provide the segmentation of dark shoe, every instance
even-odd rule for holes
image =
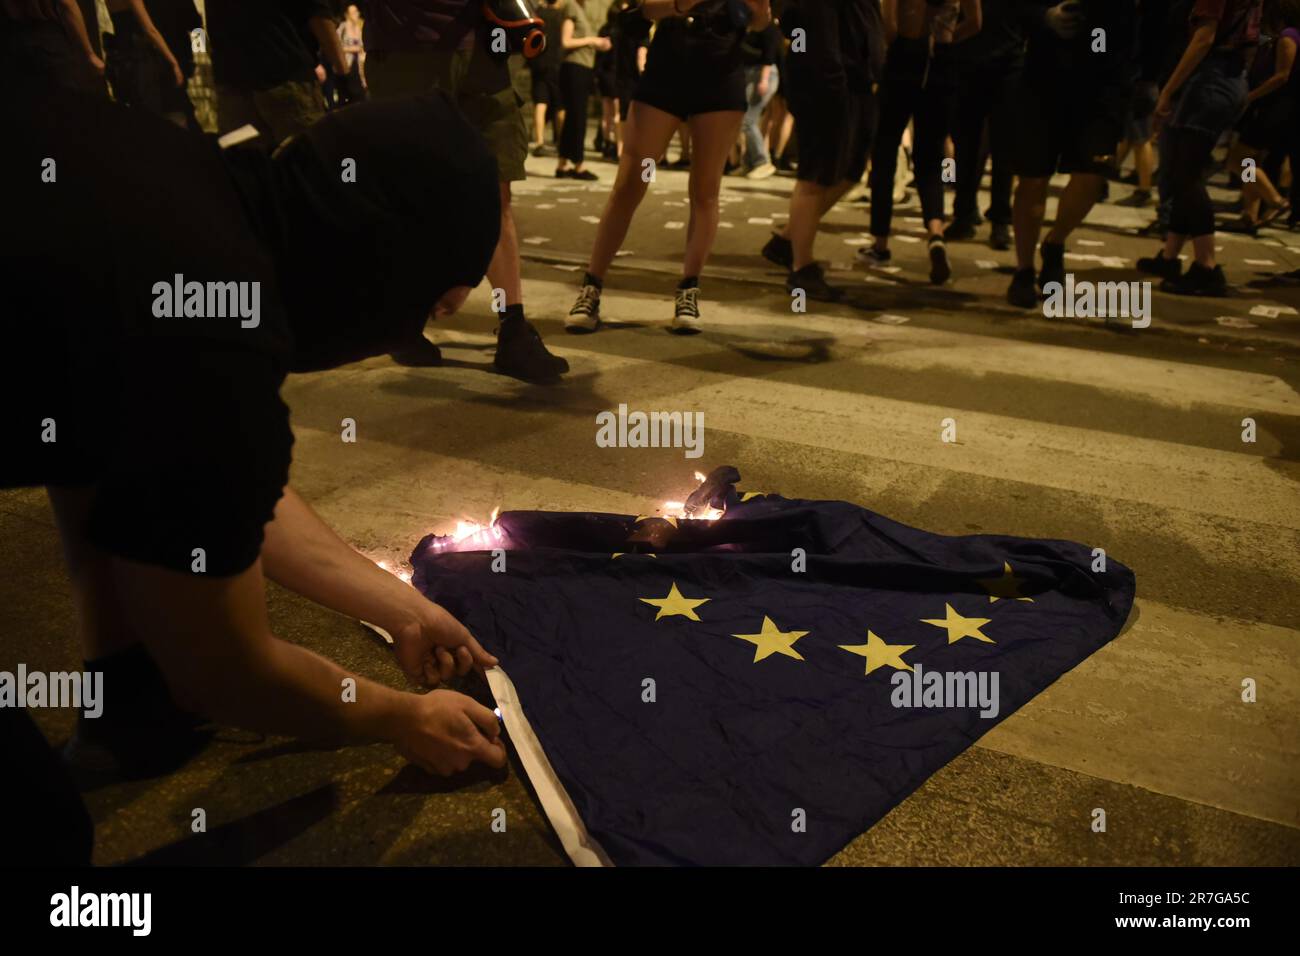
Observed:
[[[572,178],[574,174],[571,170],[565,169],[557,169],[553,177],[559,179],[566,178]]]
[[[943,285],[951,276],[951,268],[948,258],[946,246],[943,240],[932,238],[928,244],[928,251],[930,262],[930,283],[934,285]]]
[[[390,357],[399,365],[411,367],[435,367],[441,365],[442,357],[439,347],[422,336],[403,347],[390,353]]]
[[[1218,227],[1218,230],[1227,233],[1248,235],[1253,236],[1258,234],[1259,224],[1244,214],[1237,219]]]
[[[787,270],[791,270],[793,259],[793,252],[790,240],[777,234],[773,234],[761,251],[762,256],[769,261]]]
[[[990,247],[995,250],[1004,251],[1010,249],[1012,244],[1012,232],[1010,226],[1005,223],[993,223],[991,229],[989,243]]]
[[[1041,267],[1038,276],[1038,285],[1040,289],[1045,287],[1051,282],[1057,282],[1064,286],[1065,278],[1064,255],[1064,244],[1058,244],[1043,242],[1040,246]]]
[[[526,319],[516,318],[500,322],[497,333],[498,342],[494,362],[496,369],[504,374],[528,382],[552,380],[570,370],[566,360],[549,352],[535,328]]]
[[[1220,266],[1216,266],[1212,269],[1193,262],[1181,276],[1165,279],[1160,286],[1161,291],[1174,294],[1213,297],[1226,297],[1228,293],[1226,278]]]
[[[828,302],[838,302],[843,296],[843,290],[829,285],[825,280],[824,272],[819,264],[811,263],[799,270],[790,272],[786,281],[787,292],[793,293],[800,288],[809,299]]]
[[[878,250],[874,245],[861,247],[857,251],[857,257],[862,260],[870,264],[884,264],[889,262],[892,256],[891,249]]]
[[[1152,200],[1152,193],[1148,190],[1136,189],[1130,196],[1116,202],[1116,206],[1136,208],[1143,208],[1151,204]]]
[[[569,178],[585,181],[596,181],[599,177],[589,170],[584,169],[582,170],[575,170],[569,173]]]
[[[1017,269],[1006,292],[1006,299],[1011,305],[1024,309],[1038,308],[1039,302],[1038,290],[1035,284],[1035,274],[1033,268]]]
[[[1159,277],[1166,280],[1177,278],[1181,271],[1181,262],[1178,258],[1171,259],[1165,258],[1161,249],[1153,256],[1139,258],[1136,262],[1136,268],[1141,272]]]
[[[1136,235],[1146,237],[1163,238],[1168,231],[1168,224],[1157,219],[1147,225],[1136,230]]]
[[[946,241],[964,241],[974,239],[976,235],[976,224],[968,220],[954,220],[944,231],[943,236]]]

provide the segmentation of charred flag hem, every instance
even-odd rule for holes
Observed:
[[[733,476],[675,516],[507,511],[491,528],[492,544],[426,536],[412,553],[413,585],[459,618],[508,671],[514,688],[501,712],[527,716],[536,748],[529,779],[553,773],[552,804],[571,805],[589,837],[612,864],[813,865],[838,852],[989,730],[1120,633],[1135,600],[1135,576],[1102,549],[1068,541],[983,534],[950,537],[908,527],[857,505],[736,491]]]

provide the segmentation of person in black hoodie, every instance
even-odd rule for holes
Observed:
[[[872,90],[883,64],[885,41],[883,21],[877,0],[849,0],[833,7],[816,0],[799,0],[786,7],[781,26],[788,35],[798,28],[807,47],[787,58],[787,99],[794,118],[800,156],[795,187],[791,195],[788,225],[775,233],[762,250],[763,257],[788,270],[787,291],[801,290],[811,299],[837,301],[842,291],[829,285],[813,254],[816,235],[822,216],[863,176],[875,128],[875,100]]]
[[[275,635],[265,613],[264,577],[337,611],[376,622],[393,634],[397,659],[412,682],[428,685],[493,661],[454,618],[344,544],[287,485],[293,437],[279,387],[288,371],[326,368],[383,352],[421,328],[429,311],[453,312],[483,275],[496,245],[499,216],[495,166],[482,139],[443,95],[361,104],[331,114],[271,157],[252,146],[228,150],[148,114],[83,96],[21,87],[0,103],[0,124],[14,135],[0,154],[0,191],[12,226],[0,239],[0,255],[26,277],[11,290],[7,347],[24,360],[0,381],[1,487],[47,487],[63,541],[88,670],[104,674],[103,714],[81,719],[66,756],[80,769],[131,777],[166,772],[193,752],[201,719],[326,741],[388,740],[417,765],[445,775],[478,759],[499,767],[505,759],[493,713],[467,697],[445,690],[423,695],[383,688]],[[0,739],[20,741],[29,761],[0,792],[0,819],[20,820],[18,858],[38,861],[79,802],[24,712],[0,707]],[[354,250],[348,284],[321,274],[317,251],[322,243]],[[357,182],[343,184],[338,170],[346,157],[356,161]],[[339,689],[345,677],[357,681],[356,702],[343,703]],[[38,184],[49,157],[57,157],[56,185]],[[89,851],[81,837],[65,848],[70,863]]]

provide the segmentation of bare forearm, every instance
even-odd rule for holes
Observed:
[[[87,59],[93,62],[98,58],[91,43],[84,19],[75,0],[61,0],[60,5],[61,9],[60,18],[65,30],[76,45],[80,47]]]
[[[263,571],[271,580],[317,603],[348,616],[373,622],[392,632],[414,618],[412,602],[424,600],[414,590],[353,549],[328,526],[292,488],[287,488],[276,507],[274,519],[266,526],[262,554]]]
[[[177,61],[168,47],[165,40],[157,29],[143,4],[143,0],[132,0],[131,6],[134,15],[142,30],[165,60],[172,64]]]

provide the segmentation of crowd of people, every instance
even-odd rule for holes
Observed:
[[[1137,188],[1125,202],[1154,208],[1148,234],[1164,243],[1135,265],[1175,294],[1224,295],[1228,283],[1215,257],[1215,213],[1206,187],[1218,146],[1229,142],[1229,181],[1241,189],[1240,232],[1297,225],[1292,200],[1300,137],[1299,0],[614,0],[598,26],[583,0],[538,0],[535,21],[523,0],[367,0],[337,8],[327,0],[206,0],[201,18],[192,0],[104,0],[114,30],[101,36],[94,4],[78,0],[0,0],[0,120],[10,138],[0,160],[10,224],[0,251],[25,277],[9,287],[14,315],[9,343],[30,379],[5,376],[3,486],[47,486],[60,527],[88,669],[111,675],[120,701],[99,720],[80,722],[70,760],[95,759],[125,773],[153,773],[192,752],[205,718],[312,738],[386,741],[438,774],[505,759],[494,714],[460,693],[397,693],[275,637],[265,615],[264,576],[338,612],[384,626],[409,679],[426,687],[494,662],[454,618],[348,548],[287,484],[292,435],[279,389],[288,371],[321,370],[385,352],[404,364],[437,365],[441,353],[424,335],[426,318],[455,312],[486,275],[494,291],[498,370],[526,381],[552,381],[569,370],[526,318],[512,191],[530,156],[556,155],[555,177],[592,181],[587,136],[596,113],[594,154],[617,165],[577,298],[563,325],[573,334],[597,331],[605,277],[660,166],[689,169],[689,225],[669,329],[686,334],[701,330],[700,281],[719,227],[720,196],[729,173],[757,179],[793,172],[788,221],[753,255],[786,269],[788,288],[822,301],[840,298],[814,256],[823,216],[866,183],[872,241],[859,254],[873,266],[890,262],[895,209],[914,182],[926,237],[930,283],[952,282],[951,244],[976,239],[984,169],[991,165],[988,243],[1017,259],[1006,299],[1032,310],[1048,284],[1064,280],[1066,243],[1132,155]],[[0,795],[0,815],[25,820],[78,812],[63,771],[26,715],[1,711],[2,731],[33,771]],[[254,322],[179,323],[161,318],[150,290],[173,275],[258,288]],[[198,48],[211,57],[219,138],[202,134],[188,91]],[[528,61],[533,108],[516,92],[510,53],[536,53],[538,29],[549,42]],[[1049,231],[1042,236],[1050,182],[1067,175]],[[68,859],[87,853],[84,831],[66,830]],[[352,679],[358,693],[341,703],[339,681]]]

